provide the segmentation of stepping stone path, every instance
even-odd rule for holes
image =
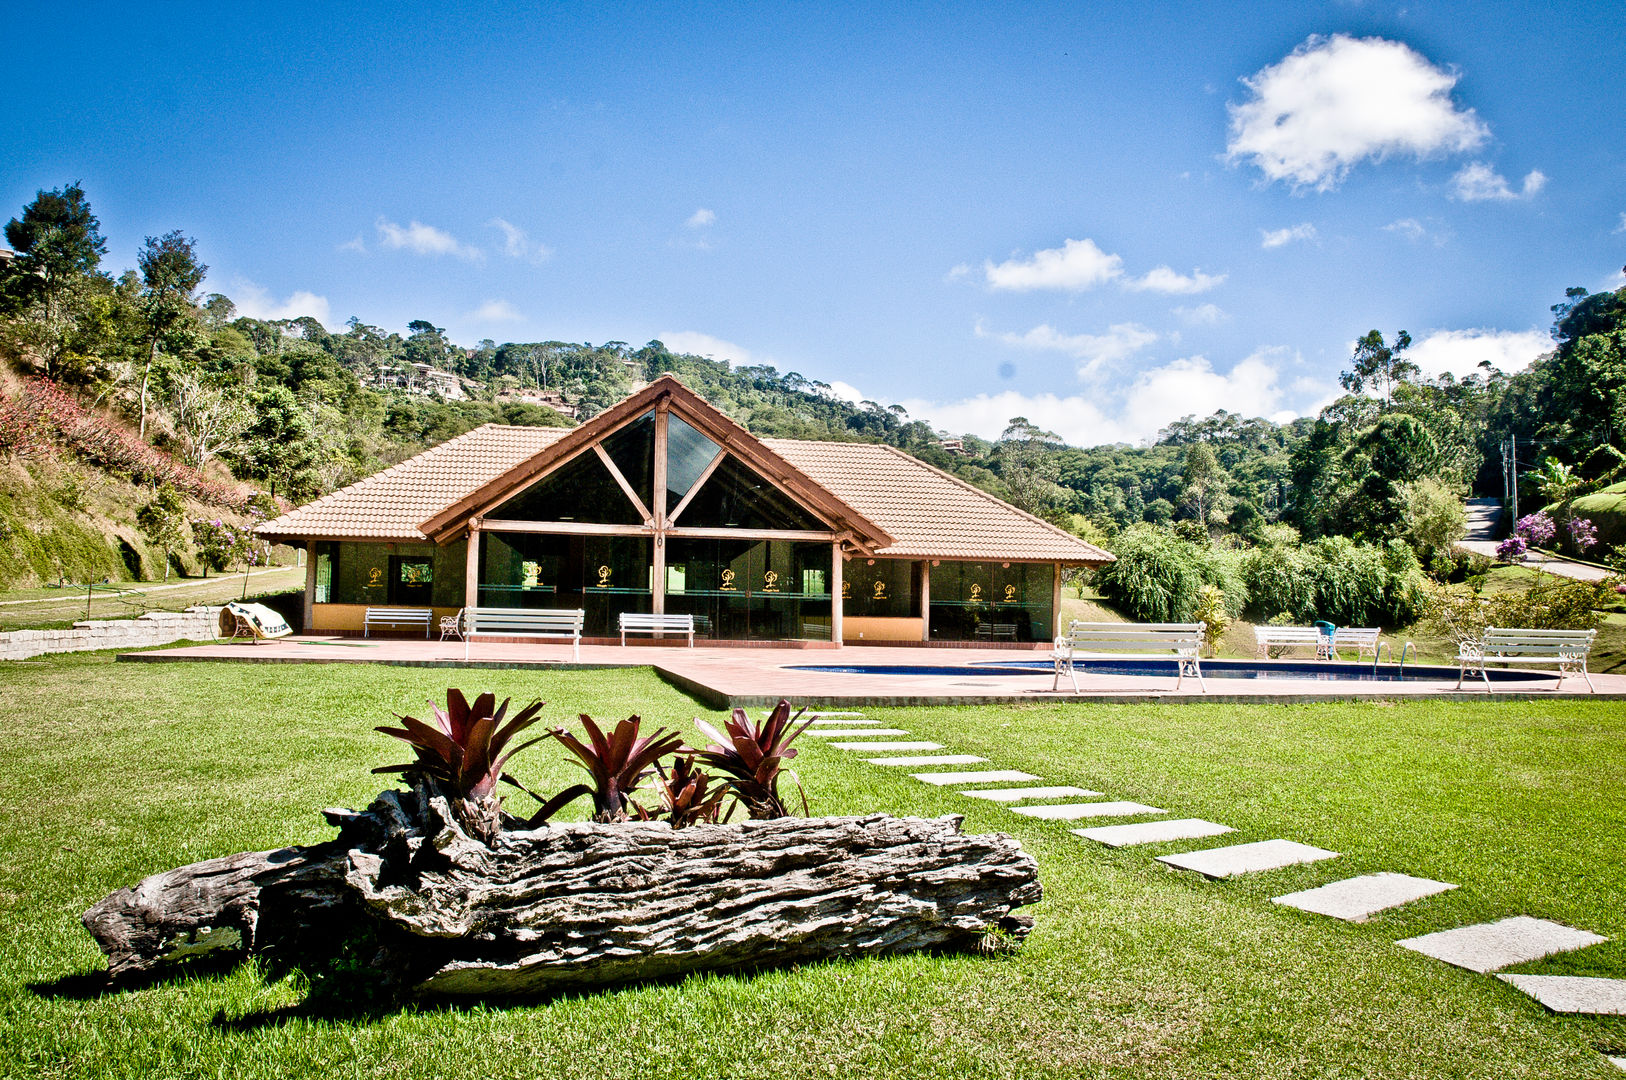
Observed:
[[[1231,827],[1199,819],[1173,819],[1141,823],[1073,829],[1072,833],[1114,848],[1142,844],[1204,838],[1234,831]]]
[[[826,744],[839,749],[861,751],[927,751],[945,749],[942,744],[926,741],[877,741],[875,742],[837,742]]]
[[[1115,801],[1089,803],[1011,807],[1012,812],[1034,818],[1045,820],[1074,820],[1093,817],[1127,816],[1141,814],[1164,814],[1165,810],[1130,801]]]
[[[840,717],[815,716],[807,718],[813,726],[810,730],[818,730],[823,726],[844,726],[879,725],[881,721],[860,718]]]
[[[1599,1015],[1626,1015],[1626,980],[1591,977],[1503,974],[1497,977],[1521,990],[1554,1012]]]
[[[1489,973],[1499,969],[1604,942],[1606,938],[1554,922],[1523,916],[1518,916],[1491,923],[1478,924],[1402,940],[1397,944],[1450,964],[1480,973]]]
[[[960,795],[1001,802],[1014,802],[1035,799],[1047,799],[1069,797],[1093,797],[1100,796],[1104,793],[1071,786],[1052,786],[1050,787],[1036,787],[961,791]]]
[[[869,764],[893,767],[904,767],[979,764],[986,763],[988,759],[975,755],[951,754],[947,755],[909,756],[874,758],[866,759]]]
[[[1364,921],[1375,913],[1456,888],[1456,885],[1397,873],[1377,873],[1335,882],[1321,887],[1275,897],[1273,902],[1279,904],[1348,921]]]
[[[1338,853],[1282,839],[1271,840],[1158,857],[1158,861],[1180,869],[1193,870],[1211,879],[1227,878],[1238,874],[1258,872],[1338,857]]]
[[[1610,1056],[1607,1059],[1619,1069],[1626,1071],[1626,1057]]]
[[[1032,774],[1015,770],[989,770],[991,771],[970,772],[912,773],[913,778],[933,785],[942,786],[965,784],[1007,782],[1021,782],[1042,779]]]
[[[807,730],[804,734],[809,737],[835,738],[839,737],[848,738],[857,737],[890,736],[905,735],[909,734],[908,730],[891,728],[876,728],[872,729],[854,728],[824,729],[814,727]]]

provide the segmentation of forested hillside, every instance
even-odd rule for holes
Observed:
[[[317,497],[482,423],[561,425],[590,417],[657,375],[669,371],[758,435],[888,442],[1103,543],[1132,527],[1168,527],[1192,542],[1258,545],[1288,525],[1304,540],[1339,536],[1370,545],[1400,539],[1426,562],[1450,540],[1464,498],[1474,492],[1500,496],[1509,473],[1516,473],[1524,507],[1576,498],[1621,479],[1626,443],[1626,290],[1593,294],[1573,288],[1555,308],[1554,350],[1528,370],[1511,376],[1490,368],[1465,378],[1424,379],[1408,358],[1409,334],[1370,332],[1357,343],[1341,382],[1347,393],[1314,417],[1284,425],[1225,412],[1173,422],[1151,446],[1072,447],[1017,416],[995,442],[940,430],[894,406],[842,400],[828,385],[799,374],[672,353],[661,343],[454,343],[429,319],[410,322],[402,334],[353,318],[333,330],[310,318],[264,320],[242,316],[229,296],[211,291],[193,239],[177,231],[147,239],[133,269],[104,267],[106,246],[86,192],[74,184],[39,193],[4,229],[12,254],[0,267],[0,351],[8,366],[0,410],[0,451],[13,471],[47,455],[120,475],[154,493],[172,489],[193,505],[243,515],[256,488],[286,504]],[[75,435],[44,405],[79,410]],[[1517,468],[1506,468],[1509,440],[1517,440]]]

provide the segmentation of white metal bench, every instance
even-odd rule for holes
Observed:
[[[1375,627],[1362,628],[1352,627],[1340,627],[1335,630],[1332,647],[1333,659],[1338,659],[1338,650],[1348,647],[1353,648],[1357,651],[1357,660],[1369,656],[1376,660],[1381,628]]]
[[[1465,641],[1459,644],[1459,681],[1456,689],[1461,689],[1465,677],[1471,673],[1478,674],[1490,690],[1487,665],[1491,663],[1524,666],[1535,664],[1555,665],[1558,669],[1558,684],[1555,689],[1561,688],[1565,677],[1580,673],[1592,692],[1596,692],[1587,670],[1587,660],[1597,632],[1592,630],[1516,629],[1489,627],[1480,641]]]
[[[422,628],[426,640],[430,637],[433,609],[396,608],[392,607],[368,607],[365,614],[364,625],[364,636],[369,637],[375,627],[382,629],[413,629]]]
[[[1076,678],[1075,662],[1088,659],[1175,659],[1178,665],[1176,690],[1188,673],[1194,676],[1205,694],[1207,689],[1200,670],[1200,652],[1204,638],[1204,626],[1200,623],[1139,624],[1135,623],[1094,623],[1073,621],[1066,633],[1055,640],[1052,656],[1055,672],[1052,689],[1057,691],[1062,674],[1069,676],[1075,692],[1079,690]]]
[[[584,609],[541,609],[494,607],[470,607],[463,610],[463,623],[466,660],[469,655],[469,644],[476,635],[530,637],[572,641],[573,659],[580,660],[580,639],[585,616]]]
[[[1294,648],[1311,648],[1315,650],[1317,659],[1328,659],[1330,647],[1329,638],[1314,626],[1277,626],[1259,625],[1254,628],[1257,651],[1260,658],[1271,656],[1270,649],[1283,650]]]
[[[464,637],[463,627],[464,613],[461,608],[455,615],[442,616],[439,621],[439,627],[441,635],[440,640],[444,642],[449,636],[460,638]]]
[[[622,646],[626,645],[627,633],[645,633],[653,635],[669,633],[687,636],[689,646],[694,647],[695,622],[693,614],[653,614],[626,612],[619,615],[619,628]]]

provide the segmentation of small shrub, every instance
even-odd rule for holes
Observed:
[[[800,710],[792,717],[789,701],[781,699],[762,725],[755,724],[743,709],[735,708],[722,733],[704,721],[696,719],[695,723],[713,742],[704,749],[691,752],[692,756],[715,769],[738,802],[743,805],[751,818],[764,819],[790,816],[778,789],[784,763],[798,754],[789,744],[812,724],[811,718],[799,727],[791,727],[802,714]],[[809,812],[806,797],[802,791],[803,813]],[[791,777],[800,791],[800,781],[791,772]]]
[[[631,793],[651,774],[658,758],[678,750],[682,744],[681,736],[658,728],[653,734],[639,738],[640,718],[634,715],[618,723],[608,736],[586,713],[579,717],[589,740],[585,743],[564,728],[552,728],[552,735],[575,756],[576,762],[592,779],[591,787],[580,785],[567,790],[592,795],[596,807],[593,820],[604,823],[627,821]]]
[[[1210,657],[1217,655],[1218,644],[1232,621],[1227,614],[1223,590],[1213,585],[1204,585],[1199,592],[1199,597],[1193,617],[1204,626],[1204,642],[1206,654]]]

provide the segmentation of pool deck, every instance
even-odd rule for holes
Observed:
[[[120,654],[122,662],[370,663],[398,666],[487,669],[560,669],[653,667],[662,678],[714,708],[760,707],[782,698],[830,709],[864,707],[1002,704],[1039,701],[1147,702],[1290,702],[1414,698],[1473,700],[1550,700],[1558,697],[1626,701],[1626,675],[1592,674],[1595,695],[1581,678],[1567,678],[1561,691],[1549,670],[1531,685],[1475,687],[1473,679],[1456,691],[1456,678],[1389,683],[1207,678],[1207,693],[1189,676],[1177,691],[1175,677],[1078,673],[1079,693],[1051,691],[1052,674],[855,674],[794,670],[805,665],[878,666],[957,666],[1048,658],[1046,651],[847,646],[840,649],[583,645],[575,662],[568,644],[486,641],[473,643],[466,662],[462,642],[346,638],[304,635],[266,643],[229,642]]]

